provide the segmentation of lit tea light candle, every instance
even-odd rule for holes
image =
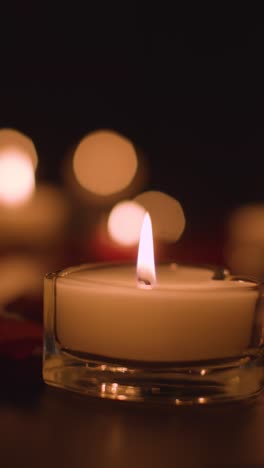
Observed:
[[[71,353],[80,353],[84,356],[93,356],[97,358],[151,362],[181,362],[228,358],[242,355],[250,345],[252,338],[256,305],[259,295],[257,284],[246,281],[231,281],[227,274],[223,280],[214,279],[213,269],[172,265],[160,265],[155,269],[151,222],[148,212],[144,219],[140,240],[136,275],[134,266],[102,265],[71,268],[60,273],[56,279],[56,299],[50,299],[50,280],[46,279],[46,316],[54,300],[56,337],[61,350]]]

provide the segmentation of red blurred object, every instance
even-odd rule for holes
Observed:
[[[27,320],[21,320],[14,318],[10,318],[4,317],[0,317],[0,355],[17,359],[24,359],[30,356],[41,352],[43,332],[41,325]]]
[[[175,243],[167,243],[159,241],[155,239],[154,244],[155,260],[157,264],[164,261],[172,261],[177,263],[196,264],[204,265],[208,264],[224,266],[224,256],[225,234],[221,223],[216,225],[211,225],[205,230],[190,232],[183,235],[180,240]],[[83,251],[83,257],[82,262],[88,261],[109,262],[115,261],[136,263],[138,250],[138,244],[129,247],[123,246],[113,241],[109,235],[107,229],[106,222],[104,219],[98,226],[92,235],[84,234],[81,244]]]
[[[110,238],[102,239],[95,238],[90,241],[88,252],[89,257],[96,261],[103,262],[108,261],[106,262],[117,261],[127,261],[136,262],[137,254],[138,247],[136,246],[128,247],[120,246],[109,239]]]
[[[223,266],[224,264],[223,241],[219,239],[209,239],[204,238],[195,242],[189,239],[182,239],[179,243],[166,247],[165,254],[165,258],[168,259],[168,258],[178,263],[195,264],[205,265],[207,264]]]

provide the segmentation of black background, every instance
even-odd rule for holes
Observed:
[[[263,175],[264,133],[264,83],[263,64],[264,30],[260,12],[237,9],[234,13],[222,6],[217,11],[201,10],[200,2],[196,11],[189,5],[184,13],[175,5],[171,11],[163,1],[156,7],[151,3],[144,12],[141,4],[124,2],[123,8],[85,2],[82,11],[77,3],[61,4],[48,9],[45,3],[21,2],[0,5],[0,127],[13,127],[28,134],[36,144],[39,156],[38,178],[62,183],[61,165],[66,153],[85,133],[98,128],[112,128],[131,138],[146,153],[150,168],[148,188],[162,190],[178,198],[182,203],[190,230],[211,229],[224,224],[231,210],[243,203],[264,201]],[[20,466],[23,459],[29,466],[89,466],[159,466],[213,466],[250,466],[263,463],[263,398],[258,399],[256,405],[228,405],[224,407],[179,408],[175,411],[138,407],[91,400],[49,389],[37,388],[36,371],[40,375],[40,358],[36,364],[36,370],[18,362],[16,367],[3,358],[2,367],[1,402],[0,449],[5,468]],[[12,380],[12,367],[19,376]],[[21,387],[26,386],[26,398]]]
[[[165,191],[181,201],[188,220],[196,226],[213,225],[226,218],[230,210],[243,203],[260,201],[264,198],[262,161],[264,152],[263,91],[264,86],[263,63],[264,32],[260,12],[237,11],[233,14],[228,10],[210,11],[192,10],[185,12],[169,9],[165,4],[143,11],[139,4],[127,4],[122,7],[87,4],[82,10],[77,4],[61,5],[48,10],[44,5],[21,4],[10,5],[8,13],[1,11],[1,48],[0,127],[14,127],[32,137],[40,156],[39,179],[61,181],[61,162],[67,152],[85,133],[98,128],[111,128],[129,137],[141,148],[148,158],[150,169],[148,188]]]

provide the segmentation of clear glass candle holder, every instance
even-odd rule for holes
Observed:
[[[262,285],[255,281],[232,276],[225,270],[206,268],[205,281],[187,286],[182,282],[175,293],[174,288],[165,286],[161,289],[145,290],[126,281],[126,276],[134,267],[115,264],[95,264],[69,268],[46,276],[44,288],[44,339],[43,378],[47,384],[92,396],[121,400],[165,403],[175,405],[212,403],[244,399],[255,396],[261,391],[264,382],[263,319],[263,306]],[[162,265],[162,274],[169,278],[179,267],[174,264]],[[124,275],[124,281],[115,278]]]

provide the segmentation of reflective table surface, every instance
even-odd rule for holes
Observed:
[[[41,357],[30,358],[28,363],[8,365],[6,359],[0,362],[1,378],[0,403],[0,453],[1,467],[6,468],[26,467],[101,468],[169,467],[240,466],[264,465],[264,395],[248,402],[213,406],[183,407],[173,407],[147,406],[140,404],[94,399],[45,386],[41,378]]]

